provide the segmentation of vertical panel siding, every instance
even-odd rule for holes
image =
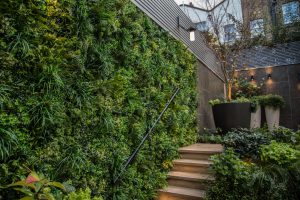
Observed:
[[[210,70],[220,79],[224,81],[223,74],[218,60],[212,50],[208,47],[204,41],[203,37],[199,31],[196,31],[195,35],[195,39],[194,43],[189,40],[189,33],[182,29],[178,29],[177,24],[177,17],[180,16],[180,21],[181,25],[187,28],[194,25],[190,19],[189,19],[175,2],[174,0],[130,0],[144,12],[163,28],[167,31],[174,37],[179,40],[181,40],[198,59],[202,63]]]

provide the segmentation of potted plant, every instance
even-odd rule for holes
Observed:
[[[285,102],[282,96],[269,94],[261,98],[260,103],[264,106],[265,110],[266,119],[269,131],[273,131],[275,129],[279,127],[280,112],[280,108],[284,107],[285,103]]]
[[[243,20],[239,20],[239,14],[231,11],[225,5],[224,9],[224,13],[214,12],[210,13],[208,20],[212,28],[202,33],[205,39],[206,44],[210,47],[220,62],[217,63],[221,69],[222,73],[221,79],[223,79],[225,87],[224,98],[227,99],[216,104],[216,100],[210,102],[212,109],[216,127],[222,129],[223,133],[233,128],[250,128],[251,126],[255,127],[259,126],[258,122],[251,125],[251,100],[243,98],[250,96],[245,96],[240,99],[235,99],[235,87],[237,80],[237,70],[248,67],[245,65],[242,66],[238,65],[240,56],[242,51],[250,47],[253,43],[253,38],[249,37],[248,23],[243,23]],[[257,94],[259,91],[257,87],[244,81],[240,88],[247,89],[247,93],[252,96]],[[228,37],[224,37],[224,24],[230,24],[234,30],[234,34],[227,34]],[[242,91],[239,95],[245,95]],[[254,109],[259,113],[260,109]],[[261,39],[257,36],[256,41]],[[257,115],[253,115],[253,119]]]
[[[214,119],[216,127],[221,129],[224,134],[233,128],[251,128],[251,114],[253,111],[257,111],[256,107],[250,99],[244,98],[237,98],[239,99],[229,101],[225,100],[217,99],[209,101],[209,102],[212,107]]]

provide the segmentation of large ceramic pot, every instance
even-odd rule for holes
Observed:
[[[269,106],[265,106],[265,111],[266,119],[269,131],[273,131],[273,130],[278,128],[279,127],[280,113],[280,108],[277,108]]]
[[[217,128],[221,128],[223,133],[227,132],[233,128],[250,128],[251,114],[251,104],[249,103],[223,103],[221,104],[217,104],[212,107],[215,124]]]
[[[255,111],[253,112],[251,112],[251,117],[250,128],[252,129],[256,128],[260,128],[261,126],[261,106],[259,105],[257,105],[257,107]]]

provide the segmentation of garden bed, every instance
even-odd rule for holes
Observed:
[[[222,143],[226,148],[225,152],[212,158],[214,164],[212,168],[215,174],[216,179],[209,191],[207,199],[216,200],[238,200],[242,199],[261,200],[276,200],[274,199],[294,200],[299,199],[300,191],[299,184],[300,186],[300,131],[294,131],[281,127],[271,133],[266,128],[251,130],[245,129],[233,130],[229,132],[224,136],[219,135],[214,132],[207,132],[201,135],[198,142],[217,143]]]

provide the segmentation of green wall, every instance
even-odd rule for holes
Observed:
[[[28,174],[27,168],[44,174],[50,179],[62,182],[67,181],[77,188],[91,187],[93,195],[103,196],[107,199],[151,199],[165,182],[166,172],[170,169],[172,160],[177,156],[177,147],[195,142],[196,135],[196,96],[195,59],[183,45],[174,39],[140,11],[128,0],[8,0],[0,2],[0,157],[0,186],[5,185],[23,178]],[[145,133],[163,108],[176,87],[181,87],[180,92],[159,124],[151,138],[145,145],[134,163],[125,174],[117,187],[112,187],[112,180],[130,154],[135,149]],[[13,199],[16,193],[3,189],[0,193],[5,199]]]

